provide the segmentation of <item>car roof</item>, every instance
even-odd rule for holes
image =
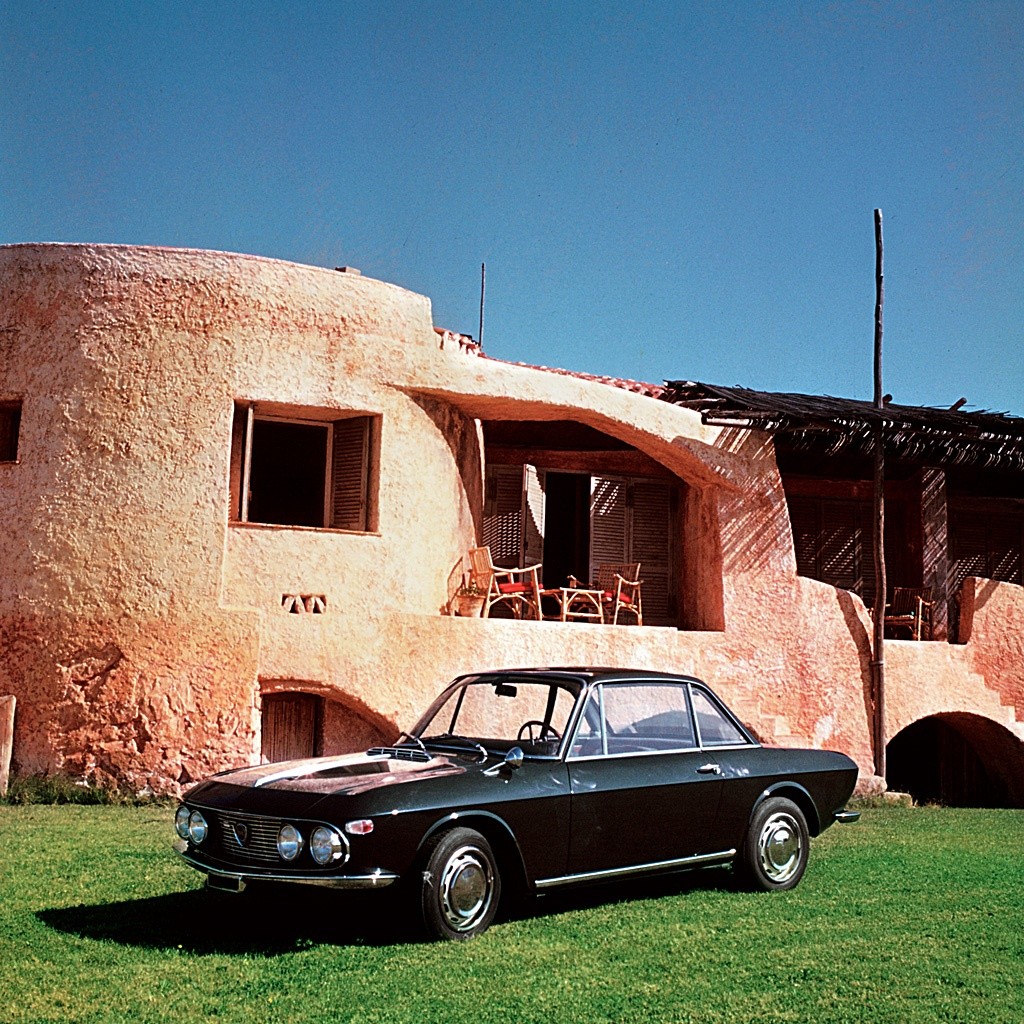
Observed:
[[[471,674],[475,676],[516,676],[561,677],[568,676],[589,682],[618,680],[622,681],[646,679],[660,679],[668,681],[702,681],[693,676],[644,669],[624,668],[604,666],[532,666],[528,667],[490,670]]]

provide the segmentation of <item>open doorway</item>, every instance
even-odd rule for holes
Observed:
[[[543,544],[544,585],[553,587],[563,585],[570,575],[587,582],[590,576],[590,476],[586,474],[550,472],[546,473],[545,504],[545,534]]]
[[[888,742],[886,779],[890,790],[910,793],[918,804],[934,803],[954,807],[1024,807],[1024,745],[1006,728],[984,717],[968,713],[958,712],[937,714],[916,721],[899,732]]]

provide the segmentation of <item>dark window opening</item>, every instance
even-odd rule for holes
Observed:
[[[320,527],[325,525],[328,426],[257,420],[254,424],[250,470],[248,521],[271,524]]]
[[[17,462],[17,456],[21,414],[21,402],[0,402],[0,462]]]

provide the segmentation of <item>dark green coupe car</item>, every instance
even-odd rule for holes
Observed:
[[[859,773],[853,760],[838,752],[763,747],[701,680],[640,670],[566,668],[506,670],[462,676],[445,689],[412,731],[393,745],[361,753],[256,766],[222,773],[192,788],[175,814],[176,848],[190,865],[207,874],[209,887],[238,892],[251,883],[267,882],[368,889],[403,884],[428,930],[439,939],[467,939],[484,931],[494,920],[504,891],[540,893],[564,886],[665,871],[732,863],[750,886],[781,891],[797,885],[806,868],[810,837],[859,815],[844,809]]]

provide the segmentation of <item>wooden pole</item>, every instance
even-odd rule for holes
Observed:
[[[884,496],[885,464],[883,420],[881,414],[875,426],[874,443],[874,530],[875,593],[873,609],[873,659],[871,665],[873,716],[872,726],[875,774],[884,778],[886,769],[885,672],[884,658],[884,620],[887,586],[884,540],[885,500]],[[881,209],[875,209],[874,214],[876,253],[876,291],[874,345],[874,406],[881,413],[884,409],[882,378],[882,349],[884,292],[882,214]]]
[[[5,796],[8,788],[10,768],[13,752],[14,718],[16,699],[13,695],[0,696],[0,797]]]

